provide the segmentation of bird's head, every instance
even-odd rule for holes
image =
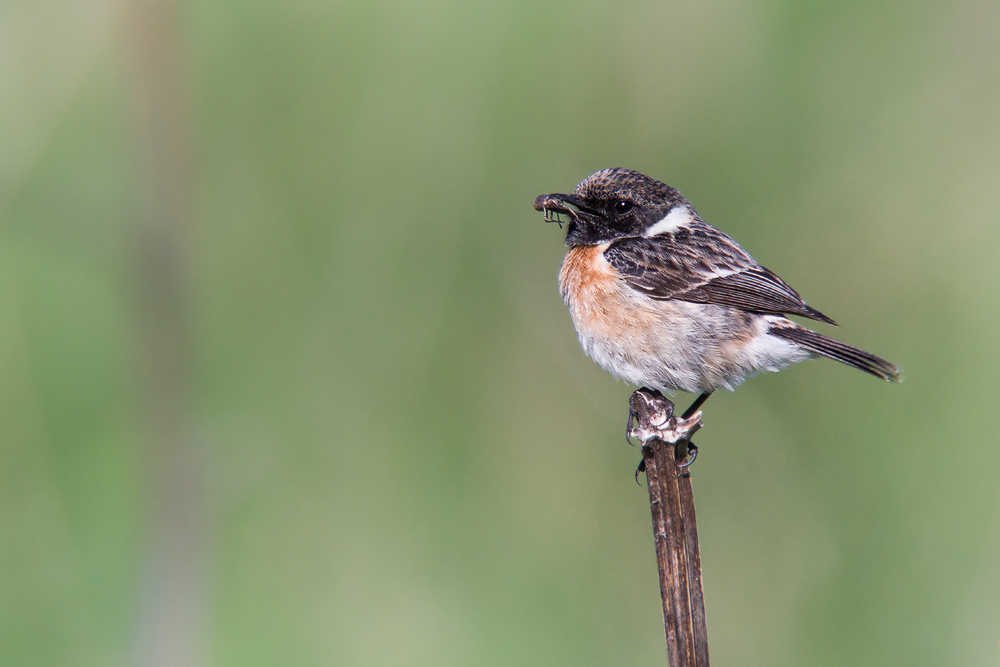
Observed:
[[[594,245],[622,238],[656,234],[659,227],[665,230],[685,223],[695,215],[689,204],[677,190],[663,183],[635,171],[621,168],[610,168],[596,172],[578,184],[573,194],[551,194],[537,196],[533,208],[544,213],[547,222],[563,222],[561,215],[568,216],[566,245]]]

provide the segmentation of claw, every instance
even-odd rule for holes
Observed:
[[[688,442],[688,455],[687,460],[681,463],[677,464],[677,467],[681,469],[686,469],[692,465],[695,461],[697,457],[698,453],[698,447],[692,442]]]
[[[639,474],[645,472],[646,468],[645,459],[641,460],[636,469],[634,475],[636,483],[640,485],[638,478]]]

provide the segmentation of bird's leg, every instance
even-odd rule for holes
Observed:
[[[699,395],[699,396],[683,414],[682,419],[690,418],[704,403],[712,394],[714,390],[710,390]]]

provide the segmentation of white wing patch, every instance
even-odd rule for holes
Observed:
[[[686,206],[674,206],[665,217],[648,228],[644,234],[645,237],[651,237],[663,233],[672,231],[677,228],[689,224],[692,220],[692,214],[690,209]]]

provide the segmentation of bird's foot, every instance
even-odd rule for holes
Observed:
[[[694,433],[701,428],[701,410],[696,411],[689,417],[675,417],[674,412],[674,405],[659,391],[643,387],[630,396],[630,409],[626,437],[631,444],[631,437],[638,439],[644,446],[656,439],[675,445],[686,445],[677,455],[684,459],[677,467],[686,468],[692,464],[697,456],[697,448],[690,440]],[[639,473],[644,472],[646,467],[644,459],[636,469],[635,476],[637,483]]]
[[[644,445],[655,438],[674,445],[681,441],[689,441],[695,432],[702,427],[701,420],[702,412],[698,410],[688,418],[674,416],[674,405],[659,391],[647,388],[643,388],[633,393],[630,399],[630,409],[627,430],[627,439],[636,438]]]

